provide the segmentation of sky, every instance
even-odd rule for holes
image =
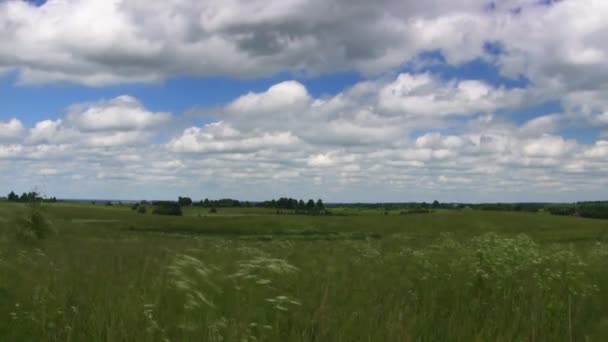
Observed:
[[[571,201],[608,199],[608,20],[608,3],[604,0],[430,0],[426,1],[392,0],[366,1],[340,0],[50,0],[44,1],[0,0],[0,194],[35,190],[58,198],[169,199],[188,195],[194,199],[233,198],[256,201],[281,197],[322,198],[327,202],[390,202],[423,201],[460,202]]]

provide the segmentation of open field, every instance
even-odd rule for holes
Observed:
[[[12,231],[28,208],[23,204],[0,203],[0,335],[3,341],[455,341],[604,341],[608,336],[608,221],[545,214],[465,210],[457,211],[439,210],[429,214],[399,215],[399,211],[332,209],[344,215],[324,216],[276,215],[275,210],[255,208],[220,209],[216,215],[203,208],[187,207],[182,218],[135,213],[128,207],[58,203],[44,205],[44,212],[57,234],[30,245],[16,240]]]

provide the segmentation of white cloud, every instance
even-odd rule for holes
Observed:
[[[530,79],[537,85],[545,88],[574,90],[587,89],[607,84],[608,70],[605,61],[608,56],[608,46],[604,43],[608,37],[608,22],[604,19],[608,13],[608,2],[601,0],[572,0],[568,1],[556,1],[549,5],[526,6],[518,15],[501,21],[496,32],[496,39],[503,44],[506,53],[500,56],[498,60],[505,74],[512,75],[520,74]]]
[[[520,132],[525,135],[536,135],[541,134],[552,133],[556,131],[560,128],[560,122],[564,119],[563,115],[557,114],[548,114],[550,115],[545,115],[534,118],[528,121],[520,128]]]
[[[153,3],[141,0],[49,0],[40,8],[18,0],[0,1],[0,40],[7,42],[0,50],[0,68],[17,68],[21,83],[38,83],[65,81],[93,85],[103,85],[127,82],[155,82],[174,75],[186,74],[205,76],[215,75],[246,76],[270,75],[283,71],[314,73],[353,69],[366,73],[380,73],[399,66],[423,50],[442,50],[450,63],[459,63],[483,55],[483,41],[493,24],[484,17],[487,0],[448,2],[438,0],[421,3],[385,0],[379,3],[339,1],[328,2],[319,0],[257,1],[232,0],[219,2],[210,0],[199,1],[173,0]]]
[[[240,97],[227,106],[227,112],[237,115],[249,115],[253,119],[262,119],[256,116],[267,114],[280,115],[283,113],[290,113],[295,110],[301,110],[310,103],[310,98],[307,90],[301,83],[294,81],[287,81],[272,86],[265,92],[257,94],[255,93],[249,93]]]
[[[54,145],[64,144],[77,146],[81,145],[93,147],[104,147],[130,145],[147,143],[153,132],[149,130],[169,121],[171,115],[167,113],[154,113],[146,110],[138,100],[129,96],[120,96],[114,99],[92,103],[76,104],[69,107],[64,118],[55,120],[43,120],[37,123],[29,131],[23,142],[32,145],[39,145],[43,144]]]
[[[83,104],[74,106],[68,110],[66,120],[80,130],[93,132],[98,131],[119,131],[142,130],[150,128],[166,122],[170,119],[170,113],[152,113],[146,110],[138,100],[130,96],[120,96],[114,99],[91,104]]]
[[[62,194],[108,194],[112,197],[134,194],[213,194],[261,199],[277,195],[314,196],[326,193],[329,200],[431,200],[438,195],[454,200],[533,200],[571,198],[574,191],[594,197],[606,196],[605,171],[608,167],[608,69],[604,62],[608,56],[608,4],[601,0],[570,0],[542,4],[536,0],[493,1],[493,10],[486,0],[404,2],[395,0],[365,2],[312,0],[244,1],[51,0],[37,8],[21,0],[0,1],[0,73],[15,69],[19,84],[69,82],[95,86],[133,82],[158,82],[174,76],[254,77],[293,73],[304,76],[348,70],[358,71],[367,79],[332,96],[317,97],[298,81],[281,82],[262,92],[249,92],[215,108],[202,108],[207,124],[189,122],[187,117],[152,111],[137,99],[127,96],[70,106],[63,115],[25,127],[17,118],[0,122],[0,168],[3,179],[19,186],[46,176]],[[461,63],[479,59],[497,66],[504,76],[528,80],[529,84],[521,88],[500,87],[493,82],[414,71],[430,65],[456,71]],[[560,101],[565,110],[529,118],[516,110],[548,100]],[[566,138],[564,127],[599,129],[601,140]],[[491,41],[497,53],[488,53],[483,45]]]
[[[0,141],[10,141],[15,140],[23,136],[25,129],[22,124],[20,120],[14,118],[7,121],[0,121]]]
[[[224,123],[220,122],[200,127],[192,127],[185,130],[182,135],[171,140],[167,145],[170,150],[178,152],[219,153],[250,152],[254,152],[265,149],[272,148],[284,149],[299,142],[299,139],[289,132],[266,132],[259,135],[244,135]]]
[[[592,158],[603,159],[608,159],[608,140],[600,140],[595,143],[595,145],[590,148],[585,152],[585,156]]]
[[[321,153],[319,154],[313,155],[308,158],[307,163],[309,166],[316,167],[321,167],[330,166],[334,164],[335,162],[332,158],[330,154],[325,154]]]
[[[414,75],[405,73],[398,76],[396,80],[384,86],[379,95],[379,103],[380,107],[390,113],[395,113],[401,115],[417,115],[436,116],[459,115],[471,115],[476,113],[492,111],[500,108],[517,105],[522,101],[523,93],[521,89],[510,90],[492,87],[480,81],[469,80],[445,82],[438,79],[429,74],[422,74]]]
[[[546,135],[541,136],[541,137],[524,141],[523,148],[524,155],[531,157],[557,157],[561,156],[575,148],[577,142],[565,140],[561,137]]]

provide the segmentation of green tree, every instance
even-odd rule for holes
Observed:
[[[181,206],[189,206],[193,203],[191,198],[187,197],[180,197],[182,196],[178,197],[178,204]]]
[[[310,199],[309,199],[306,205],[306,209],[310,212],[312,212],[314,210],[315,206],[315,204],[314,200]]]
[[[19,200],[19,196],[14,193],[14,191],[11,191],[8,195],[7,197],[8,201],[15,202],[17,202]]]
[[[318,199],[316,203],[316,208],[321,211],[325,209],[322,199]]]

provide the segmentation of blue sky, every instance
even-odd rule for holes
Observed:
[[[608,198],[608,110],[607,23],[608,6],[601,0],[573,0],[562,2],[472,0],[463,3],[435,0],[425,3],[389,0],[378,3],[307,1],[223,2],[207,0],[195,3],[178,0],[147,3],[121,0],[9,1],[0,4],[0,37],[8,48],[0,51],[0,193],[41,187],[51,196],[78,198],[171,198],[181,195],[203,198],[235,197],[254,201],[283,196],[324,198],[328,201],[566,201]]]

